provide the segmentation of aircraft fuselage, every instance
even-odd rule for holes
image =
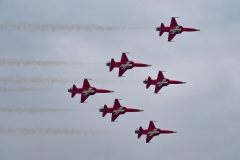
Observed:
[[[94,95],[96,93],[107,93],[114,92],[109,90],[103,89],[98,89],[94,87],[90,87],[88,88],[79,88],[75,89],[75,91],[74,92],[79,94],[90,95]],[[71,88],[67,90],[69,91],[68,92],[72,93],[73,92]]]
[[[158,128],[154,128],[156,129],[145,129],[141,130],[141,134],[145,134],[151,136],[156,136],[160,134],[163,134],[176,133],[176,131],[166,130],[162,130]],[[139,132],[139,130],[136,130],[135,133],[138,134]]]
[[[183,84],[187,82],[185,82],[174,80],[170,80],[165,78],[163,79],[153,79],[150,81],[146,80],[145,79],[143,83],[146,84],[150,83],[152,85],[164,86],[168,86],[170,84]]]
[[[179,25],[177,26],[167,26],[163,28],[159,27],[157,27],[156,31],[161,31],[161,30],[165,32],[170,32],[170,34],[181,34],[183,32],[188,32],[199,31],[199,29],[191,28],[185,28]]]
[[[114,65],[112,66],[123,69],[132,69],[134,67],[143,67],[152,66],[147,64],[141,63],[136,63],[132,61],[128,61],[126,62],[116,62],[113,64],[111,64],[111,62],[108,62],[107,65],[108,66]]]
[[[131,108],[127,108],[122,106],[119,108],[108,108],[106,109],[102,108],[101,107],[100,112],[113,113],[117,115],[118,114],[125,114],[127,112],[140,112],[144,110],[142,110]]]

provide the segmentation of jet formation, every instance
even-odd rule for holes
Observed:
[[[120,62],[115,62],[113,58],[112,57],[111,61],[107,62],[106,65],[107,66],[109,66],[109,71],[111,72],[115,67],[120,69],[119,70],[118,76],[120,77],[125,73],[127,69],[132,69],[134,67],[148,67],[152,65],[142,63],[138,63],[131,61],[129,61],[127,56],[126,53],[128,52],[124,53],[123,51],[122,55],[121,60]]]
[[[104,105],[104,107],[100,108],[99,111],[102,112],[102,117],[103,117],[108,113],[112,113],[112,117],[111,120],[112,122],[116,120],[119,115],[124,114],[127,112],[142,112],[143,110],[132,108],[127,108],[123,106],[121,106],[121,104],[119,102],[120,99],[115,99],[114,104],[112,108],[108,108],[107,105]]]
[[[72,98],[77,94],[81,94],[81,103],[84,103],[87,98],[91,95],[93,95],[97,93],[111,93],[115,91],[113,91],[104,89],[94,88],[96,87],[91,87],[88,81],[88,79],[84,79],[83,85],[82,88],[77,88],[76,85],[72,85],[74,86],[69,89],[68,88],[68,92],[72,93],[71,94],[71,98]]]
[[[167,86],[170,84],[184,84],[187,82],[184,82],[176,80],[172,80],[165,78],[162,72],[164,71],[159,71],[158,74],[157,79],[151,79],[150,75],[147,80],[146,78],[143,82],[145,85],[146,83],[146,89],[148,89],[151,85],[155,85],[155,89],[154,93],[158,93],[161,89],[162,87]]]
[[[168,39],[169,43],[177,34],[181,34],[182,32],[186,32],[201,31],[198,29],[192,28],[188,28],[178,25],[178,23],[177,23],[175,18],[179,18],[177,17],[172,17],[171,21],[170,26],[165,27],[163,23],[161,23],[160,27],[158,27],[157,26],[156,31],[159,31],[159,36],[163,36],[161,35],[165,32],[169,32]]]
[[[134,67],[148,67],[152,65],[142,63],[134,62],[129,60],[126,54],[129,52],[123,52],[121,58],[121,62],[116,62],[113,58],[108,62],[106,64],[109,68],[110,73],[115,67],[119,68],[118,77],[122,77],[125,72],[129,69],[131,69]],[[81,103],[86,103],[85,100],[91,95],[98,93],[111,93],[115,91],[113,91],[104,89],[100,89],[90,86],[88,79],[84,79],[82,88],[77,88],[75,84],[67,91],[71,93],[71,99],[77,94],[81,94]],[[169,43],[177,34],[181,34],[182,32],[186,32],[201,31],[198,29],[192,28],[188,28],[178,25],[175,18],[178,17],[172,17],[171,21],[170,26],[165,27],[163,23],[158,27],[157,26],[156,31],[159,31],[159,37],[165,32],[169,32],[168,39]],[[142,112],[143,110],[132,108],[128,108],[121,105],[119,101],[121,99],[115,99],[113,107],[109,107],[109,108],[105,105],[99,109],[99,112],[102,112],[102,118],[108,113],[112,114],[111,118],[111,122],[113,122],[117,119],[119,115],[125,114],[127,112]],[[185,84],[186,82],[175,80],[171,80],[164,77],[163,71],[159,71],[158,74],[157,79],[151,79],[150,76],[143,81],[144,84],[146,84],[146,89],[148,89],[151,85],[155,85],[154,93],[157,94],[164,86],[168,86],[170,84]],[[142,135],[146,135],[146,143],[149,143],[154,136],[158,136],[160,134],[164,134],[177,133],[176,131],[166,130],[161,129],[155,127],[153,121],[150,121],[148,129],[143,129],[140,125],[139,129],[136,129],[135,131],[139,139]]]

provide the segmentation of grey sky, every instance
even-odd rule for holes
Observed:
[[[103,130],[107,132],[93,134],[85,133],[77,135],[59,134],[38,134],[34,135],[20,134],[0,134],[0,160],[24,160],[28,159],[45,160],[56,159],[60,160],[73,159],[148,159],[189,160],[193,159],[198,160],[238,160],[240,156],[239,115],[240,68],[239,63],[240,59],[239,50],[240,2],[236,0],[229,1],[223,0],[214,2],[205,0],[199,1],[159,1],[155,0],[147,1],[112,1],[108,0],[100,2],[90,1],[35,1],[25,0],[14,1],[0,0],[0,23],[16,23],[20,22],[40,24],[64,24],[68,25],[75,24],[83,25],[137,27],[137,30],[111,31],[74,31],[0,30],[0,59],[67,61],[93,62],[104,63],[113,58],[118,62],[123,51],[130,52],[129,59],[154,65],[146,68],[134,68],[126,72],[124,78],[117,77],[118,72],[116,68],[112,72],[103,64],[64,65],[56,66],[17,66],[1,65],[0,69],[0,87],[19,88],[40,88],[48,90],[6,92],[0,91],[1,108],[17,108],[84,109],[76,111],[47,112],[41,113],[12,113],[0,112],[0,128],[7,128],[50,129],[99,130]],[[1,79],[8,77],[15,79],[24,78],[43,78],[73,79],[92,78],[91,85],[96,87],[114,90],[113,94],[97,94],[88,98],[86,104],[80,104],[80,95],[76,95],[72,100],[67,90],[74,83],[31,83],[19,84],[15,82],[3,83]],[[154,29],[162,23],[169,25],[172,16],[180,17],[177,21],[180,25],[202,29],[200,32],[184,33],[175,37],[173,43],[167,43],[167,32],[161,38]],[[124,99],[120,102],[123,106],[142,109],[142,113],[128,113],[117,118],[118,123],[111,123],[109,114],[103,119],[98,109],[105,104],[111,107],[115,98]],[[155,79],[159,70],[165,70],[165,78],[187,81],[185,85],[170,85],[162,89],[159,95],[155,95],[153,86],[146,90],[142,81],[149,76]],[[178,134],[163,135],[153,138],[152,143],[146,144],[144,135],[138,140],[134,130],[140,126],[146,129],[150,120],[156,120],[155,126],[164,129],[176,130]],[[82,87],[82,82],[76,82],[77,87]],[[107,83],[103,81],[108,79],[115,81]],[[98,78],[102,81],[93,81]]]

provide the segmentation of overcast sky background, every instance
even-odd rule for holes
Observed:
[[[96,159],[149,159],[188,160],[192,159],[199,160],[238,160],[240,156],[239,98],[240,82],[240,57],[239,50],[240,4],[239,0],[199,1],[160,1],[156,0],[144,1],[94,1],[90,0],[36,1],[24,0],[14,1],[0,0],[0,24],[25,22],[31,24],[67,25],[76,24],[88,26],[93,25],[99,26],[136,27],[136,29],[115,30],[69,31],[60,30],[52,31],[0,29],[0,60],[41,60],[101,63],[97,64],[37,66],[0,65],[0,111],[0,160],[20,160],[33,159],[37,160]],[[83,78],[91,78],[90,84],[95,87],[109,89],[116,92],[107,94],[97,94],[88,98],[86,104],[80,104],[80,95],[76,95],[72,100],[67,90],[74,83],[81,88]],[[167,32],[161,38],[154,29],[161,24],[169,25],[172,16],[180,17],[177,21],[181,26],[199,28],[201,32],[183,33],[174,37],[174,43],[167,43]],[[118,68],[109,73],[109,68],[104,64],[112,58],[119,62],[121,56],[121,52],[130,52],[128,58],[133,61],[151,64],[151,67],[129,69],[123,78],[118,78]],[[111,107],[115,98],[122,98],[120,102],[123,106],[141,109],[145,112],[135,113],[127,113],[118,117],[117,123],[110,123],[110,114],[103,118],[98,109],[105,104]],[[17,134],[4,133],[6,128],[15,129],[20,128],[29,129],[75,129],[87,132],[93,130],[104,132],[73,135],[61,134]],[[164,70],[166,78],[184,81],[188,83],[180,85],[170,85],[162,89],[159,94],[153,94],[154,90],[153,85],[147,90],[142,81],[149,76],[156,79],[158,70]],[[145,143],[146,135],[138,139],[134,130],[140,126],[147,128],[150,120],[156,120],[155,127],[177,131],[177,134],[161,135],[153,138],[150,144]],[[2,112],[7,108],[23,109],[27,108],[44,109],[80,109],[75,111],[48,112],[44,113],[16,112]],[[56,78],[61,79],[70,78],[66,83],[30,83],[30,78]],[[37,91],[13,91],[20,88],[41,89]],[[25,83],[18,83],[18,79],[26,79]],[[3,89],[9,87],[9,92]],[[76,78],[77,82],[70,82]]]

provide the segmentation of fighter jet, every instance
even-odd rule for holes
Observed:
[[[77,88],[76,85],[72,85],[74,86],[69,89],[68,88],[68,92],[72,93],[71,94],[71,98],[73,98],[77,93],[81,94],[81,103],[84,103],[87,98],[91,95],[94,95],[96,93],[111,93],[115,91],[113,91],[104,89],[100,89],[93,87],[91,87],[88,81],[88,79],[84,79],[83,85],[82,88]]]
[[[155,126],[153,122],[154,121],[150,121],[148,129],[142,129],[141,125],[138,130],[137,128],[135,131],[136,134],[138,134],[138,138],[139,138],[143,135],[141,134],[145,134],[147,135],[146,139],[146,143],[149,143],[151,139],[155,136],[158,136],[160,134],[165,134],[174,133],[178,133],[175,131],[167,130],[163,130],[155,127]]]
[[[159,31],[159,36],[160,36],[165,32],[169,32],[168,41],[170,41],[174,38],[176,34],[181,34],[184,30],[184,32],[199,31],[200,31],[199,29],[189,28],[185,28],[177,24],[176,20],[174,19],[179,17],[172,17],[171,21],[170,26],[165,27],[163,23],[161,23],[161,26],[156,28],[156,31]]]
[[[115,99],[114,104],[115,105],[111,108],[108,108],[107,105],[104,105],[104,107],[100,108],[99,111],[102,112],[102,117],[103,117],[108,113],[112,113],[112,117],[111,120],[112,122],[116,120],[119,115],[124,114],[127,112],[142,112],[143,110],[136,109],[132,108],[127,108],[123,106],[122,107],[118,100],[120,99]]]
[[[122,53],[121,61],[119,62],[115,62],[113,58],[112,57],[111,61],[107,62],[106,65],[107,66],[109,66],[110,72],[115,68],[113,67],[115,67],[119,68],[119,72],[118,76],[120,77],[125,73],[127,69],[132,69],[134,67],[146,67],[151,66],[151,65],[140,63],[136,63],[132,61],[129,61],[127,56],[126,55],[127,52],[125,53]]]
[[[167,86],[170,84],[185,84],[186,82],[179,81],[175,80],[170,80],[165,78],[162,72],[164,71],[159,71],[157,79],[153,79],[153,81],[149,75],[148,79],[146,79],[142,82],[145,84],[146,84],[146,88],[147,90],[150,86],[151,85],[155,85],[155,92],[153,93],[158,93],[158,92],[162,87]]]

